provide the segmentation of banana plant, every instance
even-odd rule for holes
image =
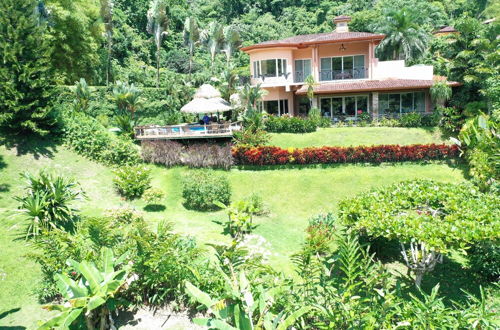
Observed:
[[[228,330],[286,330],[295,323],[297,319],[312,309],[312,307],[303,307],[286,317],[281,312],[277,315],[273,314],[270,310],[274,302],[274,290],[267,290],[260,286],[253,290],[257,291],[252,294],[252,288],[244,272],[240,272],[239,276],[233,273],[230,279],[226,274],[222,273],[226,280],[228,295],[221,299],[214,299],[189,282],[186,283],[186,289],[188,294],[195,300],[205,306],[211,316],[207,318],[194,318],[194,323],[211,329]]]
[[[103,248],[101,251],[101,264],[97,266],[94,262],[83,261],[79,262],[70,259],[66,262],[75,270],[73,274],[80,279],[76,281],[67,275],[63,274],[56,274],[55,276],[58,288],[64,299],[64,304],[52,304],[43,306],[44,309],[51,311],[58,311],[59,313],[41,325],[38,330],[47,330],[56,328],[66,329],[70,327],[77,326],[85,327],[90,330],[97,329],[109,329],[114,325],[111,316],[111,311],[115,310],[116,306],[119,301],[116,296],[125,283],[128,273],[128,267],[124,267],[116,271],[117,265],[122,263],[126,256],[125,254],[119,258],[115,258],[110,248]]]

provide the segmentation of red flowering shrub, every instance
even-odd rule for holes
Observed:
[[[242,165],[273,165],[296,164],[322,164],[345,163],[374,163],[389,162],[412,161],[453,158],[458,156],[458,148],[456,145],[420,144],[403,146],[397,145],[363,146],[353,147],[312,147],[300,149],[283,149],[279,147],[271,146],[252,147],[248,146],[237,146],[233,148],[232,152],[235,163]]]

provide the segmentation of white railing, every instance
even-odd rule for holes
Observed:
[[[218,123],[203,125],[176,125],[160,126],[156,125],[140,126],[134,128],[136,139],[158,139],[181,138],[226,137],[231,137],[234,131],[238,131],[241,130],[242,126],[240,122],[234,122],[230,123],[224,123],[218,124]]]

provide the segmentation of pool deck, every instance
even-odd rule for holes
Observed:
[[[138,140],[158,140],[195,139],[218,138],[232,138],[234,131],[239,131],[242,127],[240,122],[235,122],[233,123],[201,125],[179,125],[159,126],[155,125],[135,127],[135,138]]]

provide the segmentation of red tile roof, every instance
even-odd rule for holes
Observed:
[[[384,80],[369,80],[321,83],[314,87],[314,94],[330,94],[352,92],[362,92],[392,90],[398,90],[417,89],[430,88],[433,84],[435,80],[396,79],[388,79]],[[307,86],[304,85],[296,91],[295,94],[300,95],[307,95]],[[459,86],[459,82],[447,82],[451,86]]]
[[[241,50],[246,51],[262,48],[283,47],[300,47],[317,44],[353,41],[362,41],[375,40],[380,41],[386,36],[383,34],[376,34],[364,32],[344,32],[340,33],[336,32],[327,32],[329,33],[324,33],[300,35],[278,40],[265,41],[257,44],[241,48]]]

